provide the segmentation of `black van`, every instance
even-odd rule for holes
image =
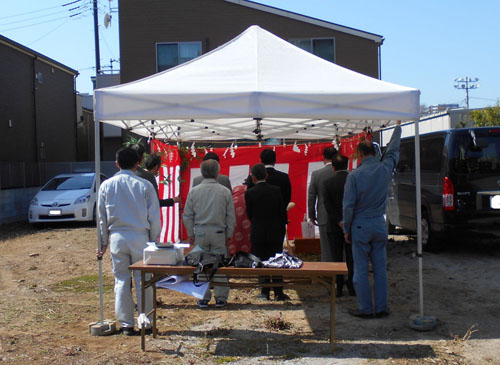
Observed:
[[[420,136],[421,175],[422,219],[422,244],[424,250],[436,249],[445,238],[475,235],[500,236],[500,127],[483,127],[446,130],[427,134]],[[387,219],[390,231],[395,225],[416,233],[415,160],[414,137],[401,139],[400,156],[389,191],[387,205]]]

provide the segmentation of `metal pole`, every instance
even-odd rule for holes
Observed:
[[[423,331],[432,330],[436,325],[436,319],[433,317],[424,317],[423,277],[423,269],[422,246],[422,223],[421,183],[420,160],[420,143],[419,120],[415,120],[415,127],[415,181],[416,193],[417,243],[418,269],[419,285],[419,315],[410,317],[410,327],[414,328],[414,329]]]
[[[422,228],[421,224],[422,220],[421,203],[421,185],[420,162],[420,146],[419,123],[418,119],[415,123],[415,163],[416,179],[415,183],[416,189],[416,198],[417,232],[417,247],[418,259],[419,281],[419,301],[420,315],[422,319],[424,316],[423,283],[422,262]]]
[[[101,73],[100,58],[99,40],[98,19],[98,2],[97,0],[93,0],[93,6],[94,28],[95,44],[96,70],[96,75],[98,75]]]
[[[100,173],[101,169],[100,152],[100,123],[97,121],[95,121],[95,165],[96,187],[96,191],[99,192],[100,186]],[[99,290],[100,312],[100,323],[103,324],[104,322],[103,307],[103,289],[102,266],[102,258],[98,259],[99,281]],[[97,230],[98,252],[101,252],[102,248],[101,235],[99,223],[99,211],[100,210],[96,209],[96,224]]]
[[[466,83],[466,109],[469,109],[469,77],[466,77],[465,81]]]

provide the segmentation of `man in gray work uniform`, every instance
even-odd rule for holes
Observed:
[[[196,244],[195,249],[199,249],[218,254],[224,254],[227,258],[228,252],[227,247],[230,242],[233,235],[236,222],[232,194],[229,189],[218,183],[216,179],[219,171],[219,163],[215,160],[209,159],[201,163],[201,172],[204,180],[198,185],[192,188],[188,195],[184,209],[183,218],[184,224],[188,234],[188,240],[190,244]],[[227,303],[229,291],[229,287],[219,286],[214,286],[214,294],[217,308],[224,307]],[[199,308],[206,308],[211,298],[211,291],[208,289],[203,299],[198,301]],[[226,276],[216,275],[213,282],[227,282]]]

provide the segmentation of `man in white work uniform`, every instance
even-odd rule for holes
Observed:
[[[160,212],[158,198],[153,186],[150,182],[137,176],[135,172],[139,163],[137,153],[128,146],[119,150],[116,154],[116,163],[120,171],[101,185],[98,198],[99,226],[101,232],[102,250],[96,254],[99,260],[104,254],[109,244],[112,261],[112,268],[115,279],[115,309],[117,320],[121,325],[121,331],[126,335],[134,335],[138,333],[134,330],[134,303],[131,291],[131,285],[129,265],[141,260],[148,241],[157,241],[161,230]],[[148,313],[152,307],[152,288],[146,289],[145,308],[141,307],[141,280],[139,271],[134,271],[133,276],[135,283],[136,293],[139,313]],[[146,328],[146,332],[151,333],[150,323]]]

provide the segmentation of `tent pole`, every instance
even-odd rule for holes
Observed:
[[[421,221],[422,217],[421,204],[421,187],[420,154],[420,144],[419,123],[418,119],[415,123],[415,164],[416,178],[415,182],[416,190],[416,207],[417,229],[417,245],[419,280],[419,301],[420,317],[424,318],[423,282],[423,276],[422,253],[422,230]]]
[[[117,331],[115,322],[104,321],[103,306],[104,308],[103,297],[103,285],[102,262],[102,257],[98,259],[98,269],[99,291],[100,321],[96,322],[90,323],[89,327],[90,335],[99,336],[109,335]],[[95,120],[95,161],[96,191],[98,195],[100,188],[101,159],[100,142],[100,122]],[[99,212],[97,208],[95,210],[95,217],[97,236],[97,247],[99,253],[102,249],[101,240],[101,234],[99,224]]]
[[[414,124],[415,128],[415,176],[416,198],[417,249],[418,265],[419,289],[419,315],[415,315],[410,318],[410,327],[419,330],[432,330],[436,325],[436,319],[433,317],[424,317],[424,310],[423,285],[423,269],[422,246],[422,228],[421,224],[422,220],[421,194],[420,147],[420,143],[419,120],[416,120]]]
[[[96,192],[99,192],[100,186],[101,159],[100,142],[100,126],[98,121],[95,121],[95,163],[96,185]],[[104,322],[103,307],[103,291],[102,268],[102,259],[98,259],[99,273],[99,290],[100,312],[100,323],[103,324]],[[97,208],[96,211],[96,223],[97,239],[98,251],[100,252],[102,248],[101,245],[101,234],[99,224],[99,213]]]

